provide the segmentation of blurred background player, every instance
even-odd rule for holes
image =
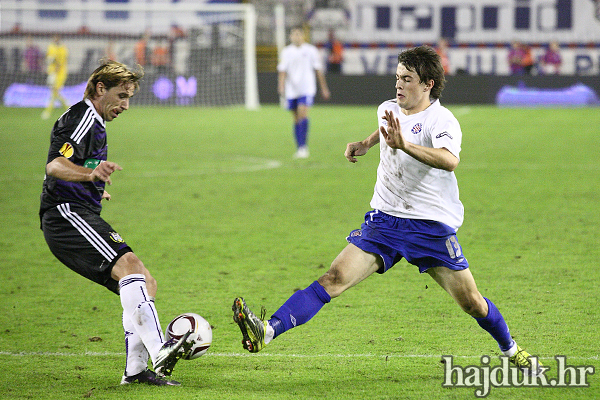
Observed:
[[[363,141],[348,144],[344,155],[351,162],[357,162],[356,157],[365,155],[371,147],[380,144],[380,160],[374,194],[371,201],[372,211],[367,212],[361,228],[351,232],[347,238],[348,244],[333,262],[329,270],[306,289],[297,291],[266,321],[251,312],[241,297],[234,299],[233,318],[239,326],[243,336],[242,345],[251,352],[258,352],[275,337],[310,320],[328,302],[376,272],[384,273],[403,258],[420,269],[421,274],[427,272],[456,302],[469,315],[496,340],[502,352],[512,363],[525,370],[537,373],[539,369],[528,353],[521,349],[511,337],[508,327],[496,306],[480,294],[455,233],[462,224],[464,212],[454,171],[458,165],[462,134],[459,123],[449,110],[441,106],[439,98],[446,82],[440,58],[431,47],[422,46],[399,53],[396,75],[396,98],[382,103],[377,110],[379,127]],[[394,313],[394,300],[390,299],[390,313]]]
[[[175,364],[194,344],[186,341],[189,333],[177,342],[174,338],[165,342],[154,303],[157,287],[157,282],[124,240],[100,215],[102,208],[101,200],[110,200],[111,196],[105,190],[105,184],[111,184],[111,174],[122,169],[118,164],[107,160],[107,136],[104,126],[129,108],[129,101],[139,87],[139,81],[143,75],[142,71],[132,71],[122,64],[114,61],[107,61],[95,70],[88,81],[83,100],[73,106],[56,121],[52,130],[40,207],[41,228],[51,251],[63,264],[84,277],[105,287],[119,295],[123,309],[123,327],[125,332],[126,354],[126,365],[121,384],[127,384],[136,382],[157,385],[179,385],[176,381],[167,380],[164,376],[170,376]],[[153,360],[154,372],[148,369],[148,357]]]
[[[68,55],[69,55],[67,47],[62,43],[59,35],[55,35],[47,50],[46,56],[47,70],[47,84],[51,90],[51,96],[46,108],[42,113],[42,119],[48,119],[50,116],[54,108],[56,100],[59,100],[62,105],[66,108],[69,106],[67,101],[60,93],[66,81],[68,72]]]
[[[286,99],[288,109],[292,112],[294,123],[294,130],[297,147],[295,158],[309,158],[309,152],[307,142],[309,126],[308,112],[313,103],[317,90],[317,78],[323,99],[328,100],[330,95],[323,70],[323,64],[317,49],[314,45],[305,42],[304,30],[300,27],[293,27],[290,34],[291,44],[283,49],[278,66],[278,93]]]

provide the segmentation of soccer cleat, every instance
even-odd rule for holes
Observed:
[[[137,374],[132,376],[123,376],[121,381],[121,385],[125,385],[135,383],[146,383],[150,385],[161,386],[178,386],[182,385],[178,382],[173,380],[168,380],[161,376],[150,370],[147,369]]]
[[[166,376],[170,376],[177,361],[188,354],[195,342],[194,340],[187,341],[192,331],[189,331],[179,339],[173,338],[165,342],[158,353],[154,365],[154,369],[157,374]]]
[[[238,325],[242,333],[243,337],[242,343],[244,348],[250,352],[255,353],[260,351],[266,346],[265,341],[265,335],[266,323],[264,320],[266,312],[264,308],[261,309],[261,317],[260,319],[253,313],[248,308],[243,298],[239,297],[234,300],[234,303],[232,309],[234,313],[233,319]]]
[[[303,147],[299,147],[297,151],[294,155],[294,158],[297,159],[305,159],[309,157],[310,155],[310,153],[307,147],[305,146],[301,146]]]
[[[526,351],[522,349],[518,344],[517,346],[517,351],[513,356],[509,357],[509,361],[522,370],[526,374],[535,376],[542,372],[542,364],[534,357],[532,362],[531,355]]]

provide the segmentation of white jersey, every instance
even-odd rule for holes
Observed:
[[[453,172],[431,167],[418,161],[401,150],[389,148],[380,132],[380,162],[378,167],[374,195],[370,203],[373,208],[394,216],[403,218],[432,220],[444,223],[456,230],[463,224],[464,208],[459,199],[459,192],[456,178]],[[402,134],[408,142],[431,148],[445,148],[458,158],[461,147],[462,133],[458,121],[449,110],[439,104],[439,100],[434,101],[426,110],[412,115],[403,114],[395,100],[389,100],[380,105],[377,112],[380,127],[387,127],[387,121],[383,118],[386,110],[391,111],[400,122]]]
[[[315,96],[317,91],[315,70],[323,70],[323,64],[317,49],[313,44],[304,43],[299,46],[291,44],[287,46],[283,49],[277,71],[286,73],[285,90],[285,95],[286,99],[295,99],[304,96]]]

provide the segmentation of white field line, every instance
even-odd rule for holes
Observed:
[[[208,353],[203,357],[245,357],[268,358],[303,358],[308,359],[331,358],[379,358],[383,359],[398,358],[440,358],[441,360],[442,355],[434,354],[397,354],[391,355],[369,354],[292,354],[262,353],[258,354],[240,353]],[[99,357],[108,357],[125,356],[125,352],[89,352],[77,353],[55,352],[18,352],[0,351],[0,356],[14,356],[21,357],[38,356],[61,357],[80,357],[84,356]],[[600,356],[596,355],[591,357],[575,356],[567,356],[567,359],[586,360],[600,360]],[[479,359],[482,355],[476,356],[477,355],[467,356],[461,355],[452,357],[463,359]],[[541,359],[551,360],[555,357],[538,357]]]
[[[171,171],[167,170],[159,171],[150,171],[132,174],[132,178],[149,178],[172,177],[186,177],[217,174],[228,173],[238,173],[251,172],[279,168],[282,164],[280,161],[253,157],[240,156],[236,156],[229,159],[239,164],[233,165],[220,164],[217,162],[198,169]]]

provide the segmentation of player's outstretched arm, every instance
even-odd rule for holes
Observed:
[[[357,161],[356,157],[365,155],[369,149],[379,142],[379,132],[380,131],[376,130],[368,137],[364,141],[348,143],[345,153],[345,156],[349,162],[356,163]]]
[[[112,182],[110,176],[114,171],[123,169],[118,164],[108,161],[102,162],[94,169],[92,169],[77,165],[70,161],[66,158],[61,156],[56,158],[46,165],[46,173],[50,176],[66,181],[75,182],[89,182],[102,181],[112,185]]]

